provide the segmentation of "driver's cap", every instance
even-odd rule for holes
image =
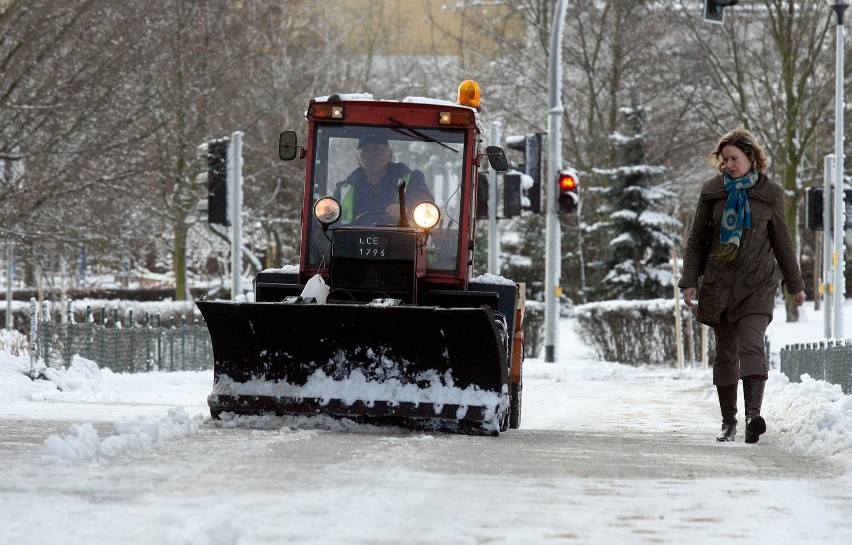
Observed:
[[[376,145],[390,148],[389,147],[389,143],[387,138],[378,134],[367,134],[361,137],[358,142],[357,149],[361,149],[369,145]]]

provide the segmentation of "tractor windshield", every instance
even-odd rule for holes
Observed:
[[[321,197],[333,196],[341,203],[342,217],[331,229],[354,225],[389,225],[397,223],[385,213],[388,207],[399,207],[399,184],[406,186],[405,203],[409,214],[420,201],[432,201],[439,207],[441,218],[426,247],[428,255],[427,268],[434,271],[457,271],[458,265],[461,200],[465,158],[465,131],[424,128],[327,125],[317,125],[312,159],[311,206]],[[317,267],[330,244],[317,225],[308,233],[310,248],[308,266]]]

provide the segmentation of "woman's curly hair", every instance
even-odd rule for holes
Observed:
[[[724,161],[721,155],[722,150],[725,146],[732,145],[738,148],[744,153],[751,163],[755,171],[761,174],[765,173],[771,162],[757,141],[753,134],[744,128],[736,128],[721,137],[715,147],[714,151],[708,156],[708,163],[715,168],[721,173],[725,173]]]

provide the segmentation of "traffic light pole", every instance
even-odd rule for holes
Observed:
[[[833,236],[834,228],[832,218],[832,203],[831,199],[834,173],[834,155],[827,155],[824,160],[823,216],[823,284],[824,306],[823,316],[824,320],[824,335],[826,339],[833,338],[832,319],[834,312],[833,300],[834,290],[833,249]]]
[[[6,296],[6,303],[5,328],[11,330],[14,326],[12,309],[13,293],[13,284],[15,269],[15,243],[10,241],[7,244],[7,268],[6,281],[7,285]]]
[[[843,14],[848,6],[846,2],[832,2],[832,7],[837,16],[836,35],[835,137],[834,204],[834,250],[833,254],[834,276],[834,306],[833,333],[835,338],[842,338],[844,334],[844,322],[843,309],[845,302],[845,259],[844,255],[845,221],[844,186],[843,174],[844,160],[844,150],[843,146],[844,134],[844,41],[845,31],[843,21]],[[828,313],[829,308],[823,312]]]
[[[558,299],[561,294],[560,278],[561,268],[561,234],[557,211],[558,189],[557,174],[562,167],[562,134],[561,130],[564,108],[561,99],[561,82],[562,76],[561,59],[562,39],[568,0],[558,0],[554,13],[551,33],[549,93],[550,97],[550,105],[548,121],[548,167],[546,176],[543,176],[543,185],[546,196],[546,259],[545,282],[545,362],[557,362],[558,330],[558,316],[557,309]]]
[[[489,195],[488,218],[489,245],[488,250],[488,273],[495,275],[500,275],[500,266],[499,262],[500,244],[498,232],[497,217],[498,202],[497,179],[497,172],[492,168],[489,172]],[[493,121],[490,126],[490,140],[492,146],[500,146],[500,131],[501,125],[499,121]]]
[[[232,273],[232,300],[236,301],[238,296],[242,294],[241,284],[242,260],[241,220],[242,196],[242,131],[237,131],[231,134],[230,145],[228,149],[228,181],[230,185],[232,198],[230,204],[232,231],[231,247],[232,261],[231,265]]]

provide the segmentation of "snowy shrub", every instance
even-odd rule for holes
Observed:
[[[16,330],[0,329],[0,351],[6,352],[14,356],[29,356],[29,341],[26,335]]]
[[[545,303],[527,300],[525,305],[523,329],[524,335],[524,357],[534,358],[538,357],[544,342]]]
[[[674,301],[669,299],[627,301],[621,300],[599,302],[575,306],[575,319],[583,339],[597,354],[602,360],[639,366],[645,364],[673,363],[677,361],[677,350],[675,332]],[[689,308],[681,306],[682,341],[685,345],[684,352],[685,359],[691,359],[687,348],[698,346],[700,336],[700,324],[692,319]]]

